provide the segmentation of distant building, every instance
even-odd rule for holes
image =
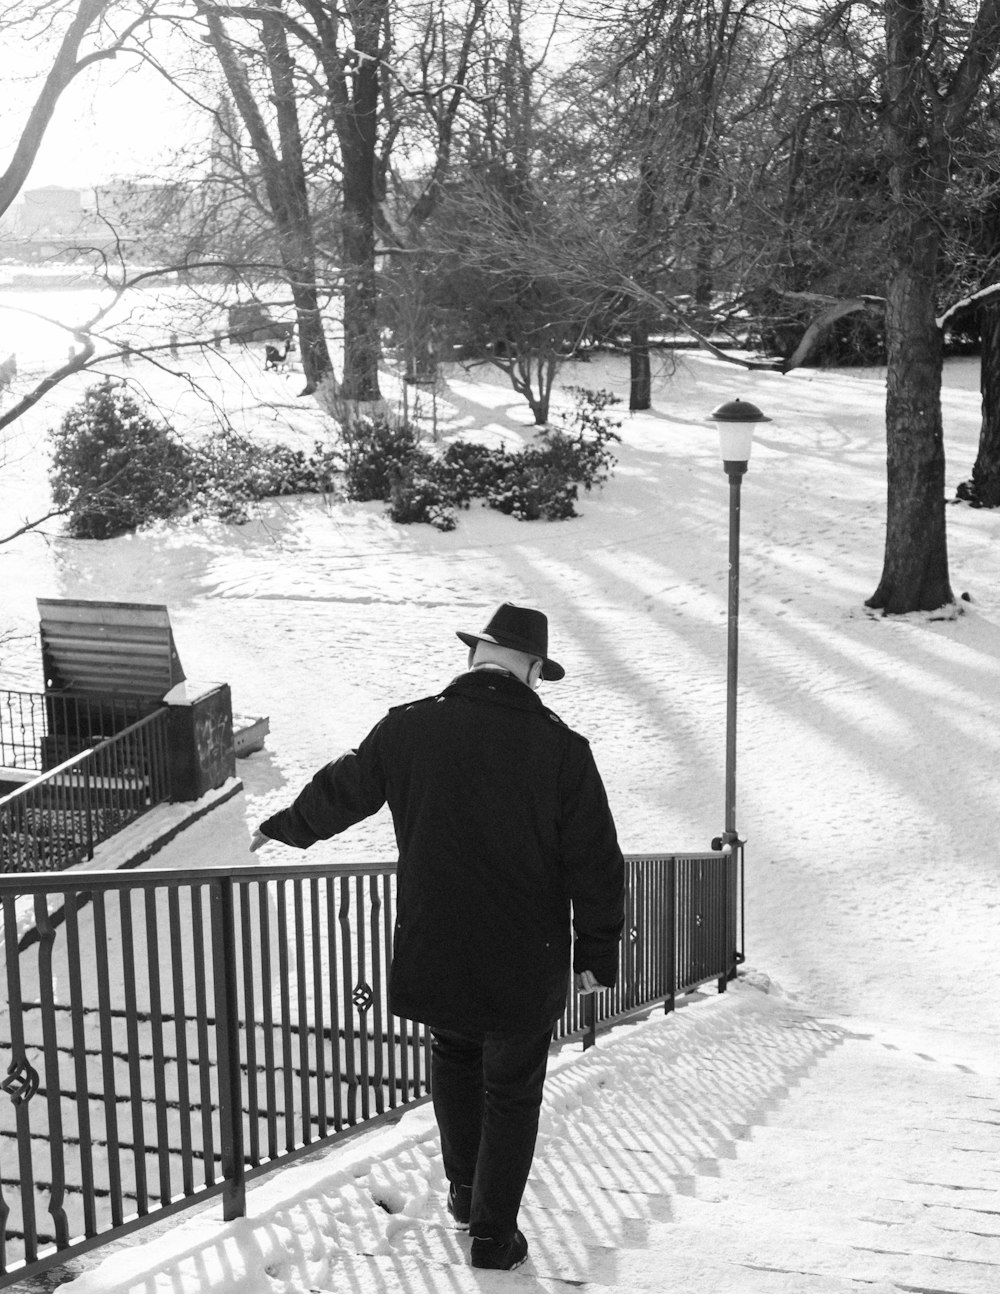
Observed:
[[[14,210],[14,226],[16,234],[23,238],[44,240],[53,238],[61,239],[85,233],[84,191],[80,189],[51,185],[23,191],[21,201]]]

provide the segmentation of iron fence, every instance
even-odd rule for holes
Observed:
[[[42,693],[26,691],[0,690],[0,767],[41,772],[122,731],[149,712],[151,704],[138,698],[97,695],[78,695],[55,691]]]
[[[95,746],[71,758],[0,799],[0,872],[59,871],[94,856],[94,847],[155,806],[170,798],[170,789],[166,709],[161,709]]]
[[[0,1039],[1,1088],[11,1099],[0,1102],[0,1288],[180,1209],[220,1196],[226,1220],[244,1214],[245,1181],[428,1095],[430,1038],[424,1026],[392,1016],[386,1000],[395,911],[395,868],[300,865],[209,870],[164,870],[0,877],[8,1009]],[[620,983],[611,992],[579,999],[572,994],[554,1037],[593,1040],[597,1027],[661,1002],[671,1009],[675,995],[713,978],[724,984],[735,972],[737,861],[729,854],[638,855],[628,858],[627,920]]]

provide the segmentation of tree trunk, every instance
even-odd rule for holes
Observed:
[[[308,392],[312,392],[332,367],[318,306],[312,221],[308,201],[294,89],[294,64],[288,52],[284,30],[277,20],[268,16],[262,24],[266,59],[274,93],[271,99],[277,109],[281,154],[275,149],[263,114],[254,96],[244,63],[228,36],[221,20],[214,14],[206,16],[210,42],[218,58],[237,111],[246,128],[259,165],[274,229],[283,276],[289,285],[296,309],[299,343]]]
[[[940,396],[942,355],[940,334],[936,325],[933,294],[933,276],[916,263],[895,273],[888,290],[886,325],[888,356],[886,415],[888,488],[885,557],[880,585],[865,605],[893,614],[934,610],[954,602],[949,577],[945,523],[944,458]]]
[[[886,314],[887,374],[886,424],[887,444],[887,516],[884,567],[878,587],[866,604],[890,614],[935,610],[954,602],[949,579],[945,522],[944,457],[940,396],[942,357],[940,332],[936,325],[935,296],[939,249],[937,215],[948,178],[948,141],[928,104],[922,0],[888,0],[885,9],[887,62],[884,131],[891,201],[889,235],[890,259]]]
[[[975,503],[990,508],[1000,506],[1000,304],[985,307],[980,311],[982,420],[977,455],[972,474],[972,498]]]
[[[377,285],[375,263],[374,195],[371,191],[370,163],[367,172],[350,174],[345,156],[343,221],[344,277],[343,313],[344,333],[344,355],[342,393],[347,400],[363,402],[376,401],[381,398],[378,374],[380,346],[377,312]]]
[[[323,379],[333,371],[324,328],[318,304],[318,293],[314,282],[301,283],[291,282],[291,292],[296,314],[299,348],[306,384],[303,394],[311,394]]]
[[[299,120],[295,62],[290,51],[281,11],[281,0],[264,0],[264,6],[274,13],[262,20],[261,31],[272,87],[281,156],[269,158],[268,194],[278,232],[282,263],[295,305],[300,352],[306,383],[304,394],[311,394],[333,369],[318,304],[315,262],[315,240],[305,170],[303,142]]]
[[[648,322],[644,319],[633,326],[630,338],[630,389],[629,410],[634,411],[647,410],[651,408],[651,372]]]
[[[358,60],[352,70],[349,87],[346,78],[331,85],[333,118],[340,145],[342,169],[343,257],[344,289],[343,310],[344,338],[343,395],[348,401],[369,402],[381,399],[378,374],[380,343],[377,309],[376,236],[378,153],[378,128],[380,117],[382,35],[388,0],[365,0],[350,7],[354,49]]]

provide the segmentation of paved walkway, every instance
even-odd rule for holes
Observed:
[[[409,1114],[398,1128],[364,1134],[317,1162],[287,1170],[250,1192],[248,1219],[224,1227],[212,1211],[176,1225],[168,1236],[128,1252],[63,1289],[66,1294],[170,1294],[202,1289],[267,1294],[482,1294],[505,1289],[565,1294],[567,1287],[620,1294],[830,1294],[851,1291],[921,1294],[995,1294],[1000,1288],[1000,1108],[987,1041],[927,1030],[913,1034],[813,1017],[783,1000],[742,983],[723,996],[691,1001],[674,1014],[618,1029],[589,1053],[561,1052],[550,1075],[536,1165],[521,1214],[530,1260],[514,1274],[474,1272],[468,1265],[468,1237],[452,1229],[442,1207],[443,1187],[433,1118],[427,1107]]]

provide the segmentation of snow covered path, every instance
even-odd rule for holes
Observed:
[[[462,1294],[498,1290],[687,1294],[901,1294],[992,1294],[1000,1285],[1000,1217],[997,1202],[1000,1107],[984,1043],[946,1031],[909,1037],[852,1021],[818,1018],[742,982],[722,996],[695,997],[674,1014],[619,1028],[590,1052],[565,1051],[556,1056],[547,1089],[538,1151],[521,1218],[531,1247],[528,1262],[513,1274],[474,1272],[468,1265],[468,1237],[453,1229],[443,1207],[444,1190],[433,1118],[426,1106],[406,1115],[397,1129],[369,1133],[320,1161],[288,1171],[251,1191],[247,1220],[221,1226],[206,1214],[138,1250],[124,1250],[61,1290],[66,1294],[174,1294],[201,1289],[257,1294]]]

